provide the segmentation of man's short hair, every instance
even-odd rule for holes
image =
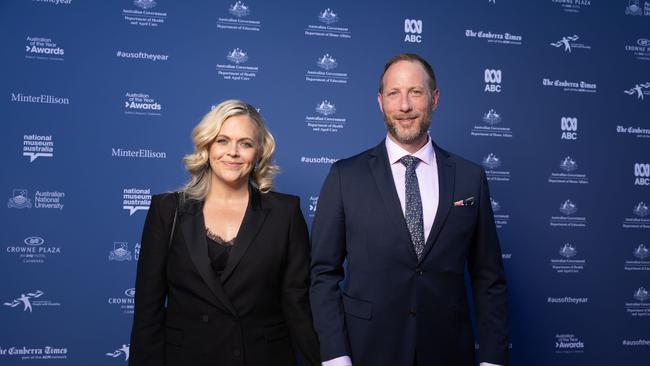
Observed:
[[[379,93],[381,94],[383,91],[383,78],[387,70],[395,63],[401,61],[405,61],[418,62],[422,65],[429,77],[429,81],[428,85],[431,92],[435,91],[437,87],[436,82],[435,74],[432,67],[425,59],[418,55],[413,53],[401,53],[403,54],[398,54],[392,57],[387,61],[385,65],[379,81]]]

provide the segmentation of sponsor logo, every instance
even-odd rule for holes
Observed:
[[[566,243],[557,251],[561,258],[552,258],[550,261],[550,266],[556,273],[561,274],[573,274],[578,273],[583,270],[586,263],[586,259],[580,259],[576,258],[578,251],[575,246],[570,243]]]
[[[487,181],[495,181],[510,182],[510,171],[501,170],[497,170],[502,164],[502,160],[493,153],[490,153],[482,159],[481,163],[486,170]]]
[[[159,103],[152,97],[148,94],[144,93],[136,93],[128,92],[125,94],[124,107],[124,113],[131,115],[140,115],[161,116],[162,105]]]
[[[625,134],[634,135],[638,138],[650,138],[650,128],[635,127],[631,126],[626,127],[622,125],[617,125],[616,128],[616,133],[621,134]]]
[[[15,208],[20,209],[27,208],[31,208],[32,206],[31,200],[28,197],[28,190],[24,189],[13,189],[13,193],[12,197],[8,201],[8,208]]]
[[[543,78],[542,83],[543,86],[548,87],[562,88],[563,91],[568,92],[597,93],[597,84],[583,81],[553,80],[549,78]]]
[[[33,207],[40,209],[56,209],[63,210],[64,206],[62,201],[65,196],[65,192],[53,191],[39,191],[37,190],[35,194]],[[27,208],[32,208],[31,199],[28,198],[28,190],[24,189],[13,189],[13,196],[8,201],[8,208],[16,208],[20,209]]]
[[[465,29],[465,37],[485,40],[488,43],[494,44],[517,45],[522,45],[523,41],[523,37],[521,35],[513,34],[507,32],[501,33],[481,30],[477,31],[470,29]]]
[[[576,304],[574,305],[588,303],[588,298],[565,297],[547,297],[547,303],[558,304]]]
[[[48,300],[39,299],[44,295],[44,292],[40,290],[35,290],[37,291],[27,293],[23,293],[18,297],[9,302],[3,302],[3,306],[18,309],[22,308],[23,312],[33,312],[33,307],[60,307],[62,304]]]
[[[314,109],[318,115],[306,115],[305,122],[308,128],[315,132],[319,132],[334,133],[338,132],[344,128],[347,121],[347,119],[342,117],[334,116],[337,110],[334,104],[325,99],[318,104]]]
[[[642,2],[641,0],[629,0],[627,5],[625,9],[625,15],[638,16],[650,16],[650,2],[646,1]]]
[[[118,307],[122,313],[126,315],[133,314],[134,310],[134,306],[135,300],[134,301],[135,293],[135,288],[128,288],[123,293],[124,296],[116,297],[112,297],[108,298],[108,304],[114,307]]]
[[[650,260],[646,260],[650,257],[650,250],[644,245],[646,244],[641,243],[632,251],[632,255],[636,259],[626,260],[624,264],[624,270],[629,271],[650,271]]]
[[[67,359],[68,349],[65,347],[60,347],[46,346],[37,348],[24,346],[14,346],[7,348],[0,347],[0,356],[5,357],[14,357],[22,361],[27,360],[56,360]],[[46,2],[43,0],[32,0],[35,1]]]
[[[624,94],[625,93],[629,95],[635,95],[637,96],[637,100],[644,100],[645,95],[650,95],[650,82],[647,82],[643,84],[637,84],[633,87],[627,90],[624,90]]]
[[[573,36],[564,36],[559,40],[555,42],[551,42],[550,45],[555,47],[559,49],[563,48],[564,52],[569,53],[573,50],[578,49],[590,50],[591,46],[586,45],[582,43],[576,42],[580,37],[574,34]]]
[[[645,302],[650,298],[650,294],[644,287],[640,287],[632,294],[633,301],[625,303],[626,311],[629,314],[634,317],[645,317],[650,316],[650,302]]]
[[[228,12],[231,16],[219,17],[217,21],[217,28],[226,30],[245,31],[260,32],[262,24],[259,19],[246,19],[251,13],[251,7],[241,1],[238,1],[228,7]]]
[[[310,82],[315,82],[333,84],[348,84],[348,73],[340,72],[333,72],[332,70],[336,69],[339,65],[336,59],[327,53],[318,58],[316,62],[317,67],[322,70],[307,70],[305,77],[305,81]]]
[[[135,247],[134,248],[134,258],[136,261],[139,260],[139,256],[141,247],[140,243],[136,243]]]
[[[555,345],[555,354],[577,354],[584,353],[585,344],[581,341],[573,334],[556,334],[555,337],[556,338]]]
[[[39,236],[31,236],[24,239],[22,243],[11,244],[6,247],[6,253],[17,257],[22,263],[39,264],[44,263],[48,257],[57,256],[61,254],[61,248],[57,246],[47,245],[45,239]]]
[[[502,71],[497,69],[484,69],[484,77],[485,85],[484,92],[493,92],[500,93],[501,91]]]
[[[226,58],[231,63],[227,64],[217,64],[216,66],[217,74],[225,80],[240,81],[248,81],[255,78],[259,71],[259,66],[254,66],[242,65],[247,62],[249,58],[248,53],[239,48],[235,48],[227,53]]]
[[[302,162],[300,163],[313,164],[332,164],[339,160],[340,159],[322,156],[320,157],[313,157],[301,156],[300,161]]]
[[[650,214],[650,210],[645,203],[642,201],[635,205],[632,211],[634,217],[629,217],[625,218],[621,226],[626,229],[650,229],[650,218],[645,218]]]
[[[148,28],[156,28],[164,24],[167,19],[167,12],[153,11],[153,9],[157,6],[157,2],[153,0],[134,0],[133,5],[137,8],[131,9],[122,9],[122,15],[124,20],[130,25]]]
[[[117,58],[134,59],[140,59],[154,61],[167,61],[170,55],[160,54],[152,54],[145,52],[139,51],[135,52],[131,51],[125,51],[120,50],[116,51]]]
[[[23,156],[29,157],[30,163],[35,161],[38,157],[50,157],[50,158],[54,156],[54,143],[52,135],[37,135],[34,134],[30,135],[23,135]]]
[[[40,37],[33,37],[29,36],[26,38],[25,53],[25,58],[32,59],[58,61],[64,61],[65,50],[56,44],[57,43],[50,38]]]
[[[125,188],[123,191],[123,209],[129,211],[129,215],[131,216],[135,213],[140,210],[148,211],[151,201],[151,194],[150,189],[129,188]]]
[[[567,156],[561,160],[558,166],[562,172],[552,172],[548,179],[548,183],[557,184],[588,184],[589,180],[587,175],[583,173],[574,173],[579,168],[578,163],[574,159],[569,156]]]
[[[404,29],[405,35],[404,42],[411,43],[422,43],[422,38],[423,24],[422,20],[410,19],[404,19]]]
[[[510,220],[510,216],[508,213],[504,212],[502,207],[500,203],[494,199],[495,198],[490,197],[491,207],[494,214],[495,224],[498,229],[502,228],[508,224]]]
[[[502,116],[493,109],[490,109],[488,112],[484,113],[481,120],[485,124],[481,125],[474,125],[471,131],[471,136],[495,137],[512,138],[513,134],[510,127],[500,126],[496,126],[503,122]]]
[[[574,13],[578,13],[583,9],[591,6],[591,0],[549,0],[553,3],[559,6],[565,12]]]
[[[578,139],[578,119],[575,117],[561,117],[561,140],[567,140],[572,141]]]
[[[310,196],[309,198],[308,209],[309,217],[311,217],[313,218],[315,214],[317,209],[318,199],[320,197],[316,196]]]
[[[343,26],[339,24],[333,25],[341,20],[338,14],[333,9],[328,8],[318,13],[317,18],[320,24],[308,24],[303,31],[305,36],[323,37],[343,39],[350,39],[352,36],[351,32],[348,27]]]
[[[114,146],[111,150],[111,157],[130,158],[157,159],[167,159],[166,152],[150,150],[151,149],[135,149],[135,150],[119,148],[114,148]]]
[[[578,164],[570,157],[568,156],[563,159],[559,165],[560,169],[564,171],[569,172],[575,171],[578,168]]]
[[[634,177],[635,175],[634,185],[645,186],[650,186],[650,164],[646,163],[634,163]]]
[[[21,93],[15,93],[11,92],[11,102],[24,103],[50,104],[57,104],[70,105],[70,99],[66,97],[59,97],[52,95],[43,94],[39,95],[25,95]]]
[[[113,242],[113,249],[109,253],[109,258],[108,256],[109,261],[117,261],[121,262],[126,261],[131,261],[133,257],[132,256],[131,251],[128,250],[128,242]]]
[[[646,38],[639,38],[632,44],[628,44],[624,46],[625,51],[632,54],[637,60],[646,61],[650,61],[650,39]]]
[[[577,227],[582,228],[587,226],[587,217],[574,216],[574,214],[578,212],[578,206],[570,200],[568,199],[562,203],[558,209],[564,216],[550,216],[550,227]]]
[[[129,357],[130,344],[124,344],[119,348],[118,348],[112,352],[107,352],[105,355],[109,357],[115,358],[119,358],[124,357],[124,362],[128,361]]]

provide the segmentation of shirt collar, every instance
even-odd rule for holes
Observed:
[[[412,155],[418,158],[423,162],[428,165],[434,164],[435,160],[435,151],[434,151],[430,136],[427,134],[428,139],[426,144],[416,152],[413,154],[411,154],[400,146],[390,139],[388,135],[386,136],[385,143],[387,151],[389,161],[391,165],[397,163],[400,159],[406,155]]]

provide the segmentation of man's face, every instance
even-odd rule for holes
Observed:
[[[392,64],[383,76],[383,92],[378,94],[378,101],[380,109],[384,115],[385,122],[390,136],[398,143],[402,145],[421,146],[425,143],[432,113],[438,104],[439,90],[431,91],[428,86],[429,78],[423,66],[418,61],[408,61],[404,60]]]

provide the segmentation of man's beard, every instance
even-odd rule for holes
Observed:
[[[398,142],[404,144],[410,144],[419,140],[427,134],[430,124],[432,112],[431,110],[427,110],[423,116],[420,116],[419,121],[417,121],[417,129],[406,131],[398,129],[399,122],[397,118],[393,119],[384,113],[384,118],[385,124],[390,135]],[[407,113],[404,117],[411,117]]]

